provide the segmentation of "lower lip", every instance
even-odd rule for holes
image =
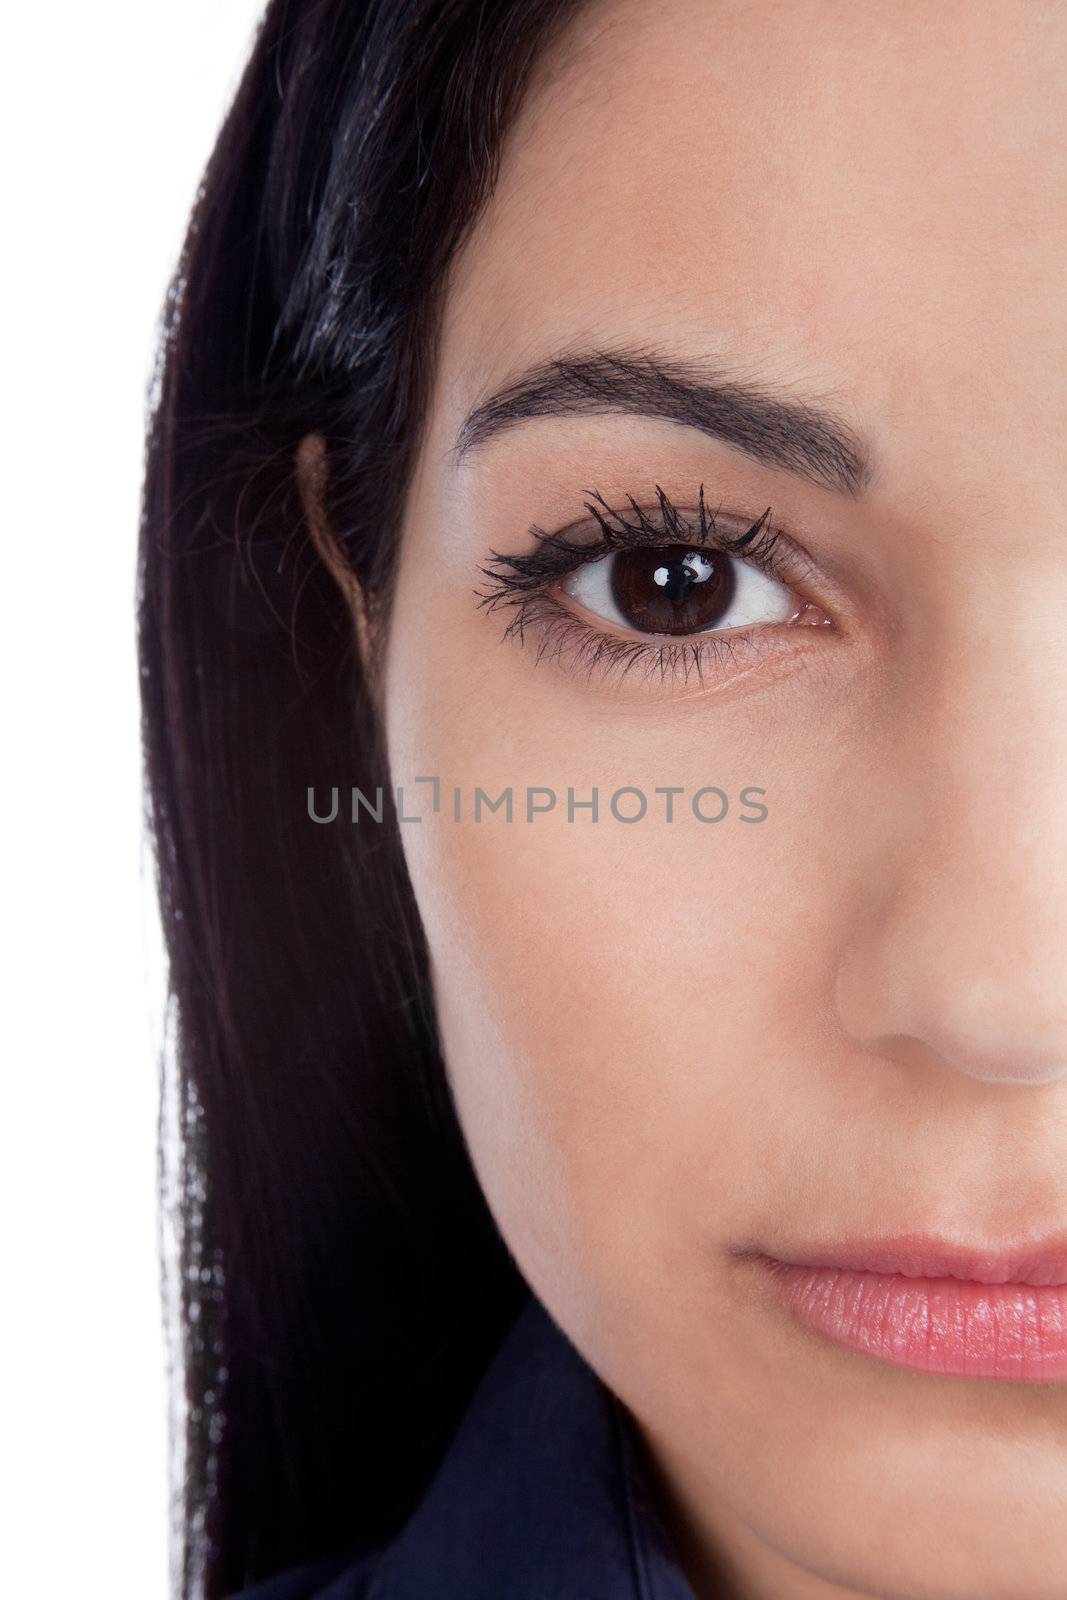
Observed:
[[[1034,1383],[1067,1380],[1067,1285],[990,1284],[948,1277],[914,1277],[891,1273],[799,1265],[766,1259],[764,1264],[781,1300],[799,1321],[840,1346],[901,1367],[948,1376],[974,1377]]]

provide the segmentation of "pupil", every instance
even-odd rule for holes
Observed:
[[[612,560],[611,585],[613,599],[628,625],[640,631],[671,634],[699,632],[717,625],[728,610],[737,584],[732,561],[724,553],[676,544],[653,549],[617,552]]]

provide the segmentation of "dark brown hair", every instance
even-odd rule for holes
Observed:
[[[176,1369],[184,1387],[177,1593],[211,1600],[291,1564],[389,1538],[410,1512],[526,1288],[484,1204],[462,1140],[437,1049],[424,946],[395,826],[319,826],[308,820],[308,786],[388,784],[374,707],[352,640],[351,616],[307,535],[293,468],[299,440],[311,430],[327,440],[329,519],[366,592],[384,606],[430,378],[440,292],[448,262],[493,187],[501,140],[534,63],[575,0],[272,0],[205,176],[167,304],[148,444],[140,558],[139,632],[148,799],[170,973],[175,1045],[165,1069],[160,1148],[164,1203],[178,1224]]]

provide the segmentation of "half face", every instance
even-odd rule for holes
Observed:
[[[424,819],[401,830],[430,945],[439,1018],[456,1104],[489,1205],[532,1288],[637,1419],[660,1467],[696,1574],[729,1568],[762,1597],[842,1594],[1050,1600],[1067,1592],[1067,1352],[1045,1292],[1045,1359],[1017,1325],[1038,1314],[1023,1296],[996,1311],[1001,1365],[947,1323],[971,1313],[951,1299],[904,1345],[814,1326],[785,1301],[766,1259],[809,1263],[850,1242],[934,1236],[985,1259],[1067,1227],[1067,565],[1064,561],[1067,189],[1067,11],[1038,1],[617,3],[587,8],[543,64],[506,145],[498,188],[451,275],[429,425],[408,506],[384,680],[391,773]],[[436,815],[415,777],[441,779]]]

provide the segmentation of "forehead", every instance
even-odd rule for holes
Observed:
[[[899,473],[917,469],[936,433],[941,458],[972,466],[987,460],[991,437],[1041,451],[1067,419],[1067,329],[1062,282],[1067,230],[1067,150],[1063,112],[1067,75],[1067,7],[1027,0],[800,0],[623,1],[585,8],[544,61],[506,142],[497,190],[455,265],[444,319],[441,368],[453,419],[488,388],[533,362],[579,347],[645,344],[718,359],[745,376],[769,378],[845,402],[843,409],[893,441]]]

